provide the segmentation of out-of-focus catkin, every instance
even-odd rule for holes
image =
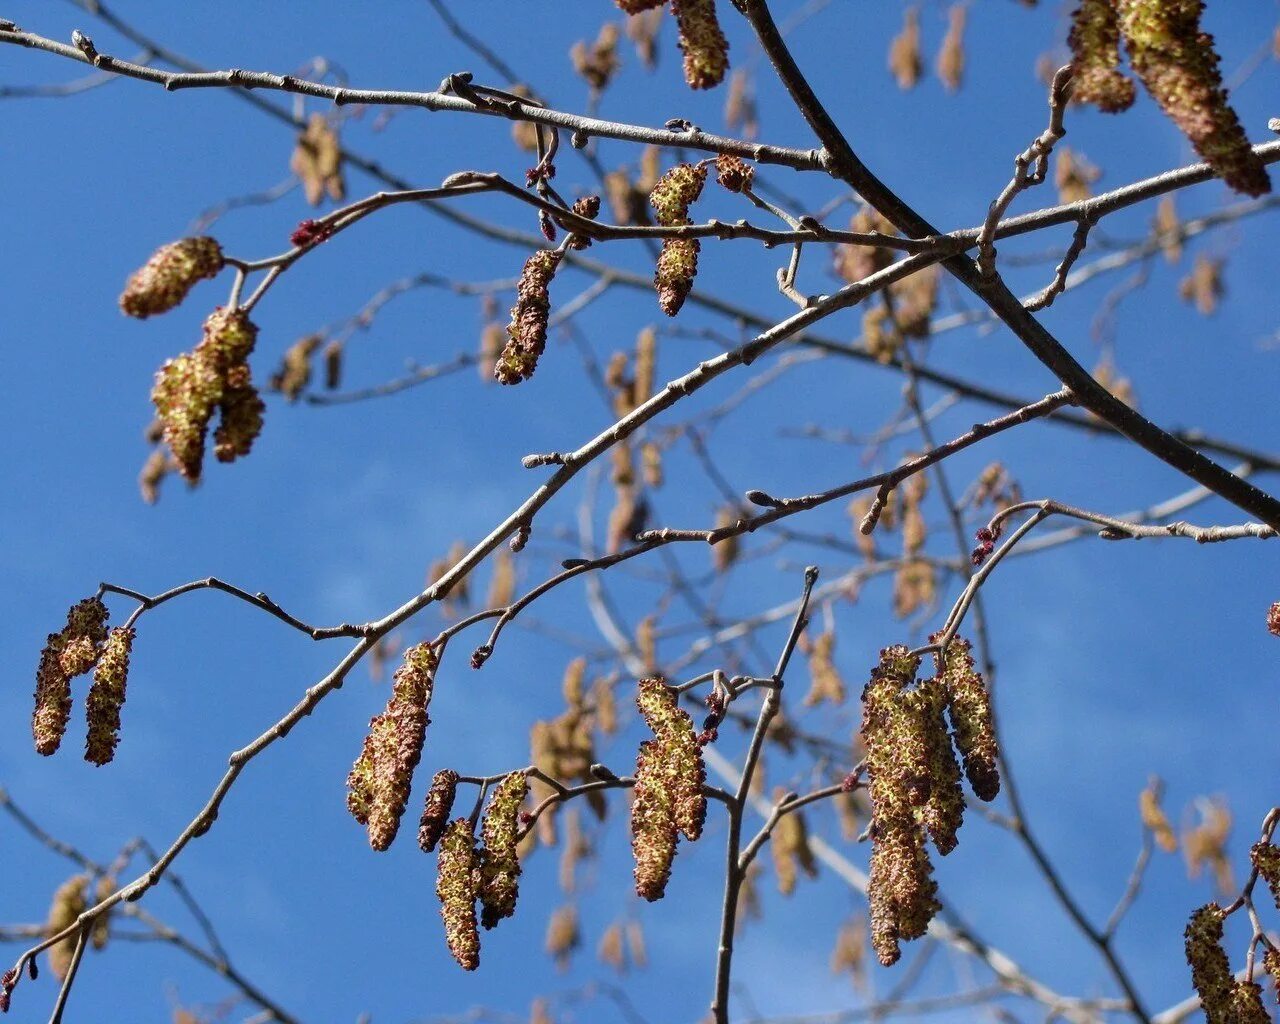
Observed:
[[[420,759],[429,718],[427,712],[439,656],[427,643],[421,643],[406,650],[402,666],[396,671],[391,694],[384,712],[371,719],[364,746],[348,777],[348,807],[356,820],[367,827],[370,844],[376,851],[386,850],[395,838],[409,795],[414,771]]]
[[[671,8],[677,24],[679,46],[683,54],[683,68],[686,82],[692,89],[708,89],[722,83],[729,66],[729,45],[718,20],[715,0],[671,0]]]
[[[1120,31],[1117,7],[1114,0],[1082,0],[1073,13],[1069,41],[1073,64],[1072,96],[1075,101],[1096,105],[1102,111],[1116,113],[1129,108],[1135,100],[1135,88],[1131,79],[1120,71]]]
[[[1251,148],[1240,121],[1228,101],[1212,36],[1202,31],[1203,0],[1116,0],[1120,28],[1133,68],[1153,98],[1193,144],[1197,152],[1232,189],[1255,197],[1272,190],[1264,163]]]
[[[458,818],[449,825],[441,838],[438,859],[436,893],[440,900],[446,940],[450,952],[462,968],[471,972],[479,966],[480,944],[476,913],[480,867],[472,824],[468,818]]]
[[[516,384],[531,377],[545,348],[550,311],[549,286],[563,257],[563,253],[557,250],[540,250],[529,257],[524,265],[517,288],[517,301],[511,312],[511,321],[507,328],[508,339],[495,364],[494,375],[500,383],[508,385]]]
[[[87,908],[87,896],[88,876],[76,875],[66,881],[54,892],[45,928],[46,935],[50,937],[74,925],[77,919]],[[73,933],[49,948],[48,953],[50,968],[60,981],[66,978],[77,943],[77,935]]]
[[[130,657],[135,631],[132,627],[116,627],[108,633],[94,676],[94,680],[86,699],[87,730],[85,760],[100,766],[112,761],[118,743],[122,708],[125,701]]]
[[[482,826],[484,849],[482,857],[480,898],[483,904],[481,921],[484,928],[491,929],[502,919],[513,915],[518,894],[518,881],[521,870],[516,848],[520,808],[528,792],[528,782],[523,771],[507,774],[497,785],[485,813]]]
[[[168,311],[180,304],[198,281],[216,276],[225,264],[221,247],[215,239],[208,237],[193,237],[179,240],[161,247],[128,280],[119,300],[120,308],[126,315],[140,319]]]

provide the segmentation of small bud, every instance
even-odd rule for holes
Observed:
[[[119,300],[120,308],[126,315],[141,319],[170,310],[181,303],[197,282],[216,276],[224,266],[224,258],[218,242],[211,237],[193,237],[174,242],[157,249],[144,266],[130,277]]]

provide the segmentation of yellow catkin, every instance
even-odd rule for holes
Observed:
[[[45,928],[47,936],[52,936],[73,925],[77,919],[87,908],[87,896],[88,876],[76,875],[65,882],[54,892]],[[77,936],[75,932],[49,948],[48,953],[50,968],[59,980],[65,979],[69,969],[77,942]]]
[[[507,775],[497,785],[486,809],[482,825],[484,849],[481,861],[481,875],[480,896],[483,906],[481,921],[484,928],[491,929],[501,920],[513,915],[518,895],[518,881],[521,871],[516,849],[520,809],[528,792],[527,778],[521,770]]]
[[[86,699],[87,730],[85,760],[97,765],[105,765],[112,760],[118,743],[122,708],[126,698],[127,680],[131,650],[136,631],[131,627],[118,627],[111,630],[103,646],[103,652],[94,674],[94,680]]]
[[[440,901],[446,940],[450,952],[464,970],[473,971],[479,966],[480,944],[475,905],[478,895],[479,862],[471,821],[466,818],[458,818],[449,825],[441,839],[438,859],[436,893]]]
[[[693,89],[708,89],[722,83],[729,66],[729,45],[718,20],[715,0],[671,0],[671,8],[677,24],[678,44],[684,56],[683,66],[686,83]]]

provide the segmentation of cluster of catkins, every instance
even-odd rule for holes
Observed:
[[[655,737],[641,743],[638,753],[631,816],[631,826],[637,895],[652,902],[663,897],[680,835],[693,842],[701,836],[707,803],[703,791],[706,776],[701,749],[690,715],[678,707],[677,697],[659,677],[640,679],[636,704]]]
[[[128,626],[107,629],[108,609],[96,595],[70,607],[65,625],[61,631],[49,634],[38,665],[32,726],[36,750],[43,755],[51,755],[58,749],[68,724],[72,707],[71,679],[94,670],[94,678],[86,700],[87,733],[85,759],[98,766],[112,761],[119,737],[120,713],[125,700],[130,653],[135,630]]]
[[[1256,197],[1272,190],[1264,163],[1252,150],[1237,116],[1229,104],[1212,36],[1200,30],[1204,0],[1082,0],[1074,12],[1069,42],[1073,57],[1075,98],[1111,113],[1125,110],[1133,103],[1136,91],[1131,80],[1119,69],[1122,38],[1133,70],[1168,117],[1184,132],[1199,154],[1232,189]]]
[[[418,843],[425,853],[439,848],[437,888],[449,949],[461,966],[473,971],[480,963],[476,902],[482,903],[481,923],[489,929],[514,912],[521,869],[517,855],[520,808],[529,790],[524,771],[509,773],[495,787],[480,828],[484,847],[477,848],[473,822],[468,817],[449,821],[460,776],[448,768],[435,773],[419,822]],[[439,653],[425,642],[409,648],[395,677],[386,709],[372,719],[361,753],[348,776],[348,808],[357,821],[366,826],[371,847],[379,851],[387,850],[396,836],[409,799],[413,776],[422,754]]]
[[[692,89],[709,89],[721,83],[728,69],[728,43],[718,20],[715,0],[670,0],[672,12],[677,22],[678,44],[684,56],[683,66],[686,82]],[[668,0],[615,0],[619,8],[627,14],[635,15],[647,10],[663,7]]]
[[[218,308],[204,321],[202,339],[192,351],[165,362],[158,374],[151,396],[166,440],[182,476],[194,484],[201,477],[208,427],[216,412],[221,414],[215,434],[215,456],[223,463],[247,455],[261,430],[265,406],[253,384],[247,359],[256,344],[257,328],[243,311]]]
[[[447,944],[454,958],[466,970],[475,970],[479,963],[480,944],[476,908],[477,900],[481,906],[480,922],[487,930],[514,913],[521,870],[517,852],[520,808],[529,790],[524,771],[509,773],[496,785],[481,824],[482,847],[477,846],[473,820],[463,817],[448,821],[459,776],[448,770],[436,774],[426,802],[419,833],[419,843],[426,852],[439,846],[437,885]]]
[[[1263,1005],[1261,986],[1252,980],[1237,979],[1230,968],[1229,959],[1222,945],[1226,912],[1214,901],[1194,910],[1184,933],[1186,958],[1191,968],[1193,985],[1200,999],[1208,1024],[1265,1024],[1272,1019]],[[1251,861],[1258,878],[1266,882],[1276,905],[1280,910],[1280,848],[1264,837],[1251,848]],[[1263,967],[1271,975],[1280,998],[1280,951],[1267,937],[1264,944]]]
[[[229,462],[248,453],[261,428],[265,406],[251,380],[247,359],[256,343],[257,329],[243,311],[218,308],[205,320],[202,341],[191,351],[166,362],[157,374],[152,396],[165,442],[180,473],[192,484],[200,480],[209,425],[216,413],[221,419],[215,433],[215,454],[220,461]],[[176,308],[199,280],[215,277],[226,264],[219,242],[210,237],[193,237],[164,245],[129,279],[119,301],[123,313],[140,319]]]
[[[900,956],[899,941],[921,937],[940,906],[925,841],[926,834],[942,856],[955,849],[964,811],[957,748],[975,795],[991,801],[999,790],[996,743],[990,701],[981,675],[976,671],[967,642],[956,638],[936,658],[936,675],[932,679],[916,680],[920,660],[901,645],[885,648],[863,692],[863,738],[872,807],[870,887],[872,942],[882,965],[892,965]]]

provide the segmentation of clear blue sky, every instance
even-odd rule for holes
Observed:
[[[128,273],[216,201],[270,187],[287,175],[292,133],[221,90],[179,92],[123,81],[70,99],[5,101],[0,150],[4,171],[4,489],[1,495],[0,782],[51,831],[103,861],[135,833],[167,846],[207,797],[230,753],[280,716],[340,655],[218,594],[196,594],[143,617],[117,762],[102,770],[81,762],[75,725],[60,756],[43,760],[30,748],[29,699],[40,646],[71,604],[105,580],[151,592],[211,574],[264,592],[311,622],[367,621],[402,603],[457,537],[476,540],[521,501],[543,473],[520,468],[523,453],[573,448],[611,422],[568,339],[554,339],[537,378],[513,390],[481,384],[473,370],[390,399],[325,409],[270,399],[265,433],[243,464],[211,467],[195,493],[170,483],[154,509],[140,503],[135,484],[155,367],[192,344],[225,283],[203,284],[179,311],[140,324],[119,316],[115,300]],[[484,1005],[521,1016],[534,995],[574,990],[603,972],[592,952],[608,921],[635,913],[647,930],[652,967],[630,986],[636,1007],[651,1022],[697,1020],[709,996],[724,830],[714,806],[706,839],[680,855],[666,901],[641,907],[631,895],[624,802],[617,799],[579,903],[585,948],[564,975],[540,952],[547,914],[560,903],[554,854],[529,861],[517,917],[486,936],[481,971],[467,976],[445,954],[434,895],[434,865],[405,834],[390,854],[374,855],[344,809],[344,777],[386,692],[360,669],[301,726],[244,772],[213,830],[184,853],[177,870],[210,910],[237,965],[303,1020],[405,1022]],[[1084,908],[1102,920],[1119,894],[1138,848],[1136,797],[1151,772],[1164,776],[1173,814],[1199,794],[1225,793],[1237,818],[1237,868],[1266,809],[1275,803],[1277,644],[1262,628],[1266,606],[1280,596],[1271,545],[1092,541],[1009,562],[988,588],[1007,744],[1038,830]],[[986,0],[971,6],[965,90],[949,98],[933,76],[902,94],[883,67],[900,4],[838,0],[791,36],[818,90],[870,166],[944,229],[978,223],[1020,149],[1044,127],[1045,93],[1031,71],[1036,55],[1064,41],[1066,5]],[[1275,416],[1275,215],[1261,215],[1191,244],[1180,268],[1153,262],[1149,286],[1121,306],[1115,324],[1116,358],[1152,419],[1280,450]],[[462,68],[493,80],[418,0],[396,0],[359,11],[338,2],[195,5],[116,0],[120,16],[204,65],[293,72],[318,54],[342,66],[354,85],[427,89]],[[430,771],[496,772],[526,764],[528,724],[556,711],[567,634],[602,646],[576,584],[533,609],[553,636],[512,629],[482,673],[465,667],[475,633],[454,644],[443,668],[411,816]],[[515,276],[527,251],[474,241],[437,218],[406,208],[374,217],[295,267],[260,307],[256,377],[264,379],[293,339],[350,313],[388,281],[428,269],[471,282]],[[792,373],[711,435],[710,447],[732,486],[792,495],[833,485],[864,472],[851,449],[783,436],[809,421],[869,433],[898,406],[898,378],[862,364],[828,359]],[[1072,994],[1111,994],[1110,983],[1010,839],[973,817],[939,875],[949,901],[1042,980]],[[1115,513],[1152,504],[1187,488],[1177,475],[1135,448],[1034,424],[953,461],[958,487],[998,457],[1027,493]],[[765,921],[747,928],[736,974],[762,1015],[854,1006],[850,987],[825,966],[836,925],[860,902],[828,875],[785,901],[768,891]],[[344,143],[424,186],[462,169],[524,171],[503,122],[404,110],[381,126],[372,110],[344,127]],[[561,109],[582,110],[587,97],[565,54],[616,11],[607,2],[521,4],[457,0],[451,6]],[[226,989],[166,947],[119,944],[85,962],[69,1020],[165,1020],[170,998],[213,1003]],[[481,322],[476,301],[424,289],[393,303],[349,348],[349,384],[373,384],[474,348]],[[1211,896],[1207,882],[1187,884],[1180,858],[1160,855],[1118,943],[1154,1008],[1188,993],[1180,939],[1187,912]],[[1121,120],[1072,110],[1067,141],[1103,168],[1106,188],[1191,161],[1182,136],[1144,99]],[[669,23],[658,72],[646,75],[631,52],[600,113],[652,126],[677,116],[719,128],[723,94],[693,95],[682,84]],[[937,339],[931,364],[1033,398],[1057,386],[1005,331],[963,330]],[[880,646],[936,629],[941,613],[908,627],[889,618],[884,580],[834,608],[840,666],[855,692]],[[705,243],[699,288],[779,320],[791,311],[771,285],[779,257],[751,243]],[[39,921],[67,868],[7,824],[0,826],[1,921]],[[794,596],[805,560],[836,577],[857,557],[804,547],[742,567],[728,584],[725,611],[750,615]],[[212,230],[232,254],[252,259],[278,252],[307,208],[297,192],[270,206],[232,212]],[[612,290],[577,322],[601,362],[659,316],[651,295]],[[1207,16],[1229,69],[1240,67],[1275,28],[1276,4],[1215,1]],[[67,3],[15,0],[3,12],[24,27],[63,40],[82,27],[104,52],[131,57],[137,50]],[[1044,318],[1086,366],[1099,359],[1090,319],[1127,270],[1067,294]],[[665,524],[707,526],[720,497],[684,456],[654,502]],[[546,512],[519,572],[528,585],[570,551],[582,481]],[[1227,258],[1228,302],[1210,319],[1179,303],[1175,287],[1196,251]],[[814,144],[765,70],[758,79],[763,139],[786,145]],[[48,55],[0,47],[0,84],[63,82],[81,70]],[[1280,74],[1269,59],[1234,97],[1253,138],[1264,138]],[[651,609],[655,585],[622,570],[606,581],[632,624]],[[659,370],[667,380],[716,350],[704,341],[662,338]],[[772,171],[767,179],[818,208],[837,193],[830,182]],[[47,978],[18,991],[14,1020],[42,1020],[56,989]],[[466,210],[533,231],[529,212],[504,199],[476,199]],[[615,243],[592,254],[647,274],[649,258],[638,244]],[[1108,239],[1141,238],[1152,211],[1146,206],[1105,224]],[[1184,216],[1232,201],[1213,183],[1178,198]],[[756,59],[739,18],[722,2],[736,66]],[[794,526],[847,536],[842,508],[832,505]],[[924,3],[921,19],[930,56],[945,26],[943,3]],[[844,739],[857,723],[853,706],[807,723]],[[725,399],[746,379],[739,371],[688,403],[691,412]],[[600,754],[617,771],[628,770],[637,736],[633,729]],[[945,438],[992,411],[965,405],[937,421]],[[922,991],[944,989],[962,963],[939,956]],[[590,173],[566,153],[557,182],[574,195]],[[823,256],[806,264],[806,291],[832,287]],[[1195,510],[1195,521],[1238,522],[1234,511],[1212,501]],[[1001,247],[1011,255],[1066,243],[1060,234]],[[1020,289],[1047,282],[1052,263],[1013,274]],[[736,329],[690,306],[680,325]],[[834,337],[856,337],[856,312],[823,325]],[[576,1020],[617,1020],[607,1002],[578,1009]],[[621,143],[601,144],[607,166],[636,159]],[[182,910],[161,893],[146,905],[179,923]],[[440,628],[434,609],[405,633],[410,640]],[[745,213],[716,194],[707,211],[729,220]],[[566,272],[555,295],[575,295],[588,279]],[[953,552],[935,505],[935,551]],[[889,464],[917,441],[910,437],[878,453]],[[676,553],[701,574],[705,550]],[[1016,209],[1054,202],[1049,185]],[[377,188],[352,171],[352,195]],[[782,627],[761,634],[772,655]],[[882,993],[896,975],[874,971]]]

